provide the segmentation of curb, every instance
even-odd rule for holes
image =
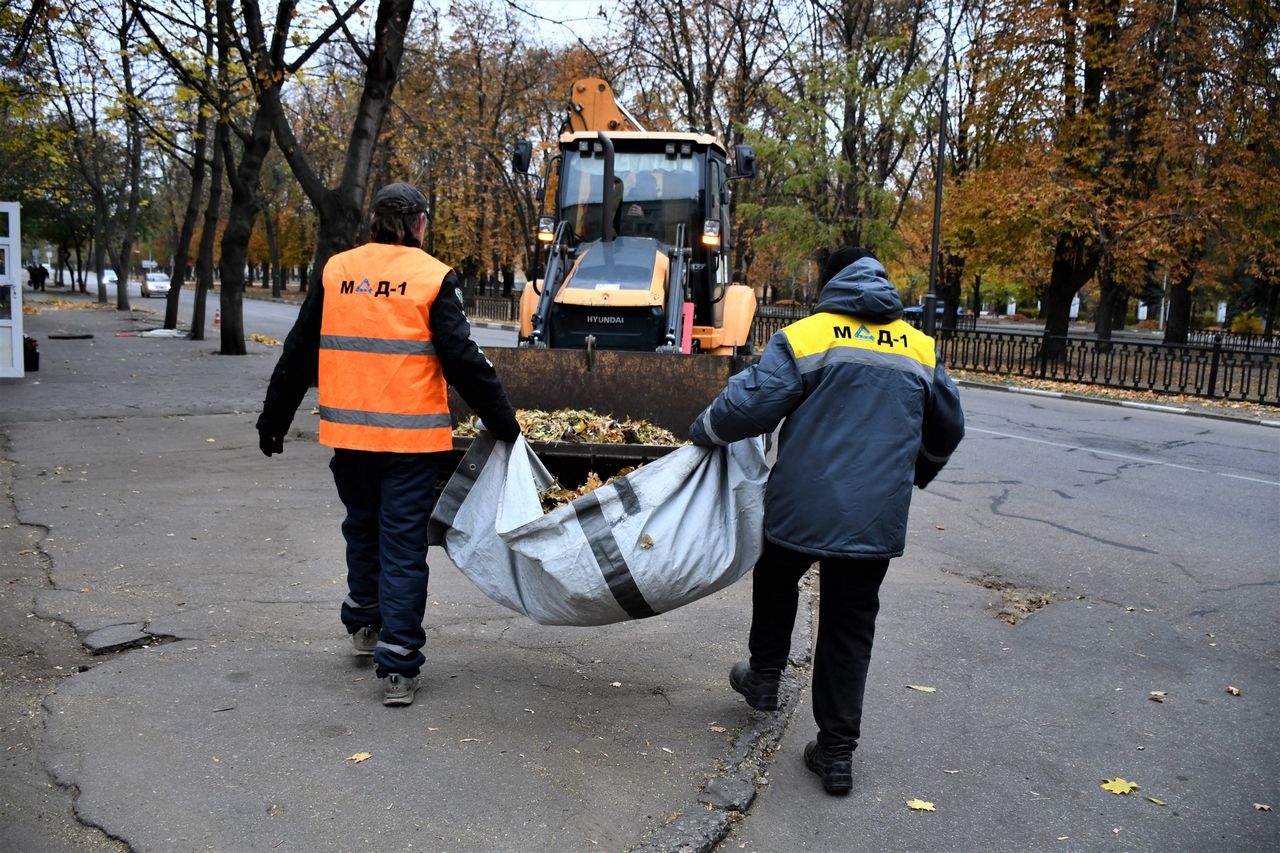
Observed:
[[[1064,400],[1169,413],[1274,428],[1280,428],[1280,420],[1259,419],[1197,410],[1191,408],[1094,397],[1059,392],[957,379],[955,382],[958,386],[1011,393],[1054,398]]]
[[[760,789],[769,784],[767,769],[788,728],[801,691],[808,682],[807,670],[812,658],[815,597],[813,590],[816,576],[812,571],[805,576],[800,591],[800,605],[797,609],[797,632],[802,638],[798,644],[793,633],[793,648],[779,691],[779,709],[773,712],[749,711],[748,721],[715,771],[710,774],[695,802],[676,812],[672,819],[631,848],[629,853],[712,853],[746,814]]]

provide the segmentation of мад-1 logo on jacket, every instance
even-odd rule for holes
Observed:
[[[396,289],[400,295],[405,295],[407,288],[407,281],[393,287],[390,281],[379,281],[375,290],[367,278],[358,284],[353,281],[341,281],[340,292],[344,294],[356,293],[365,294],[371,294],[376,297],[381,296],[389,298]]]

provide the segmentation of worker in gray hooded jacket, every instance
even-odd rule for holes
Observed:
[[[859,737],[863,696],[879,606],[878,591],[891,559],[903,554],[912,487],[924,487],[938,474],[963,437],[963,416],[957,391],[936,353],[934,341],[902,320],[903,305],[883,266],[866,250],[850,246],[833,253],[824,271],[824,285],[814,314],[775,333],[757,364],[737,375],[689,429],[694,444],[713,446],[772,432],[781,423],[776,461],[767,487],[764,522],[765,549],[753,572],[753,614],[749,640],[750,662],[734,665],[729,682],[757,710],[777,709],[780,673],[786,664],[798,600],[798,581],[816,560],[821,564],[820,614],[812,684],[814,714],[820,734],[804,751],[805,766],[820,776],[828,793],[845,793],[852,787],[851,758]]]

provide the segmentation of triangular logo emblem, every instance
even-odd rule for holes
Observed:
[[[869,340],[874,341],[876,339],[865,325],[860,325],[855,335],[856,338],[864,340]]]

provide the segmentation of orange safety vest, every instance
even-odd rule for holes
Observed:
[[[369,243],[331,257],[323,270],[323,308],[319,357],[320,443],[336,448],[407,453],[438,452],[453,447],[446,381],[432,342],[429,321],[431,307],[450,268],[418,248],[378,243]]]

